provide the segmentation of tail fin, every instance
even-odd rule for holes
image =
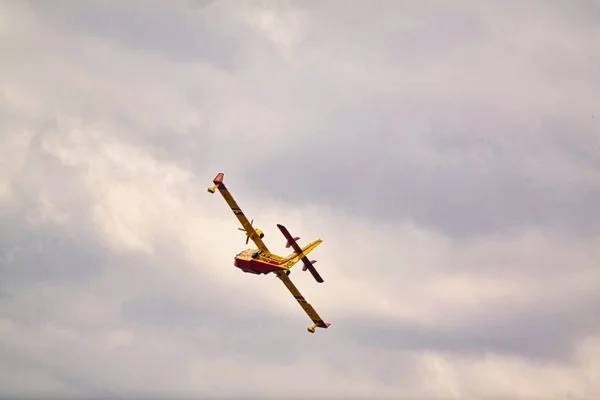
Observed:
[[[294,262],[290,267],[296,264],[297,262],[302,261],[304,265],[302,269],[304,271],[309,270],[317,282],[322,283],[324,282],[322,278],[316,270],[313,264],[316,264],[317,260],[308,260],[307,255],[315,249],[318,245],[322,243],[321,239],[317,240],[312,242],[302,248],[300,255],[296,252],[292,253],[287,257],[294,257],[290,260]]]
[[[310,243],[301,249],[296,242],[298,238],[294,238],[289,232],[285,226],[278,224],[278,227],[286,239],[288,244],[295,250],[290,257],[296,254],[296,257],[293,258],[294,264],[301,260],[304,264],[303,271],[309,270],[318,283],[323,283],[323,280],[316,270],[313,265],[317,260],[309,261],[306,256],[318,246],[322,241],[320,238]]]

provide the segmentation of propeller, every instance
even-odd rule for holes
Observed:
[[[250,237],[248,234],[246,240],[245,244],[247,245],[249,241]],[[245,232],[246,232],[246,229],[242,228],[238,228],[238,230]],[[250,223],[251,227],[253,224],[253,218]]]

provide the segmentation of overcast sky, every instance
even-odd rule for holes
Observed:
[[[600,3],[595,0],[499,2],[461,1],[295,1],[24,1],[2,0],[0,8],[0,396],[140,397],[149,396],[329,398],[405,396],[471,399],[516,398],[600,399]],[[276,223],[283,223],[303,244],[320,237],[325,242],[312,253],[325,283],[319,284],[296,265],[290,277],[331,327],[309,335],[310,320],[276,277],[247,275],[233,267],[233,256],[245,248],[239,224],[221,197],[205,191],[220,171],[239,204],[266,234],[265,242],[275,253],[288,254]]]

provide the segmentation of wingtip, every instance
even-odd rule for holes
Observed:
[[[215,185],[218,184],[222,184],[223,182],[224,177],[224,173],[218,173],[216,177],[214,178],[213,182]]]

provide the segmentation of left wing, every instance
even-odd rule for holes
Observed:
[[[248,220],[240,208],[223,182],[224,173],[220,173],[214,178],[213,182],[215,186],[208,188],[209,193],[214,193],[217,188],[224,198],[235,215],[242,225],[248,235],[258,248],[260,250],[269,254],[269,251],[259,235]]]
[[[314,325],[308,328],[308,332],[314,333],[316,327],[324,328],[328,328],[331,324],[324,321],[302,295],[286,274],[285,271],[273,271],[277,276],[284,284],[292,294],[297,301],[307,314],[314,323]]]

